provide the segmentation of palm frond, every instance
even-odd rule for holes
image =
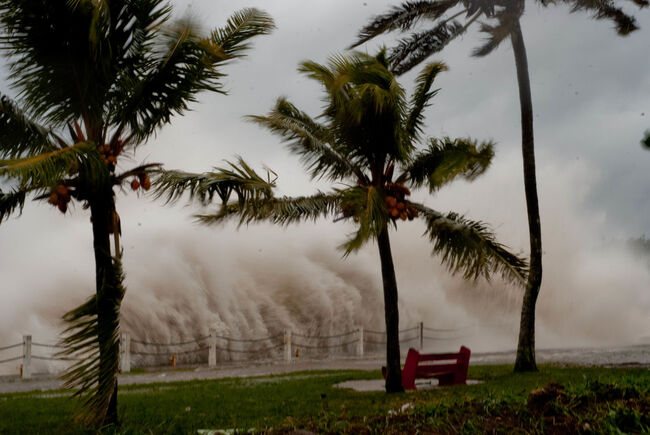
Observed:
[[[479,145],[476,140],[469,138],[463,138],[451,139],[447,137],[441,139],[430,139],[428,148],[418,153],[396,180],[397,183],[402,183],[408,180],[415,188],[426,184],[431,192],[436,190],[458,177],[462,177],[467,180],[472,180],[484,173],[491,163],[494,154],[492,141],[483,142]]]
[[[19,189],[14,190],[9,193],[4,193],[0,188],[0,223],[7,219],[10,215],[17,211],[21,213],[24,206],[27,191]]]
[[[58,148],[56,144],[52,141],[49,130],[31,119],[10,99],[3,94],[0,98],[0,156],[11,159],[25,156],[30,154],[34,154],[52,151]]]
[[[447,66],[441,62],[432,62],[425,67],[418,76],[416,80],[416,87],[411,99],[410,110],[405,129],[410,137],[417,138],[422,131],[422,127],[424,118],[423,113],[424,109],[429,106],[429,101],[437,94],[438,90],[431,90],[431,87],[436,77],[440,72],[448,70]]]
[[[419,20],[424,19],[434,20],[439,18],[448,10],[456,6],[460,2],[457,0],[440,0],[436,1],[407,1],[398,6],[393,6],[387,13],[373,17],[369,23],[358,32],[357,39],[349,48],[353,48],[358,46],[381,34],[397,30],[405,31],[414,26]]]
[[[479,57],[485,56],[493,52],[503,41],[509,37],[515,24],[519,19],[519,15],[512,13],[502,13],[495,16],[498,20],[497,25],[491,25],[481,22],[480,31],[488,35],[483,44],[472,51],[472,56]]]
[[[352,217],[358,225],[357,230],[343,243],[338,247],[344,251],[344,256],[348,256],[350,253],[358,251],[368,240],[376,238],[389,221],[389,217],[386,210],[383,193],[375,186],[371,185],[369,186],[355,186],[340,191],[341,197],[341,207],[346,217]]]
[[[408,37],[400,40],[397,46],[391,49],[389,59],[391,62],[394,73],[400,75],[408,71],[420,63],[433,54],[439,52],[450,42],[465,31],[467,27],[454,20],[449,22],[445,21],[428,30],[413,33]]]
[[[335,139],[328,128],[318,123],[305,113],[299,110],[292,104],[284,98],[279,98],[275,106],[267,116],[248,116],[249,120],[264,126],[284,139],[292,153],[299,155],[306,167],[311,177],[319,179],[325,177],[331,180],[336,180],[348,177],[355,177],[360,180],[364,179],[363,171],[337,150]]]
[[[425,220],[427,228],[425,233],[430,239],[433,244],[433,254],[442,256],[441,261],[452,274],[461,273],[465,279],[477,279],[483,276],[487,281],[493,273],[500,274],[505,280],[522,285],[526,283],[527,263],[523,258],[508,251],[507,247],[497,242],[494,235],[485,224],[479,221],[472,221],[453,212],[445,215],[420,204],[409,203],[420,212],[420,216]]]
[[[270,15],[260,10],[253,8],[245,8],[233,14],[228,20],[224,27],[216,29],[211,33],[210,40],[213,45],[221,50],[227,60],[239,58],[245,56],[245,52],[250,49],[251,45],[250,41],[254,36],[266,35],[272,32],[275,28],[274,22]]]
[[[225,168],[216,168],[212,171],[200,174],[190,173],[179,171],[169,171],[163,170],[155,172],[153,180],[155,198],[165,198],[167,203],[173,203],[179,200],[187,192],[190,200],[196,199],[205,205],[211,202],[216,194],[223,203],[227,203],[234,192],[239,202],[257,200],[263,197],[271,197],[275,180],[271,180],[271,175],[275,175],[272,171],[267,169],[267,175],[266,179],[260,175],[239,156],[236,164],[226,161],[229,167]]]
[[[125,99],[122,105],[116,109],[115,122],[128,126],[137,144],[149,137],[156,129],[169,122],[172,116],[183,113],[188,110],[189,104],[196,101],[196,95],[202,91],[225,93],[221,81],[224,75],[219,68],[227,61],[241,57],[250,47],[249,40],[255,36],[267,34],[274,28],[272,19],[265,13],[255,9],[245,9],[231,16],[224,28],[214,30],[210,38],[200,38],[198,26],[188,18],[167,29],[163,36],[166,51],[149,63],[147,73],[140,77],[133,77],[130,86],[133,90]]]
[[[119,311],[125,291],[122,283],[124,278],[119,258],[114,258],[110,267],[98,270],[100,287],[97,293],[80,306],[64,314],[64,320],[68,325],[64,332],[61,343],[64,348],[58,355],[76,361],[62,376],[66,388],[77,389],[73,396],[82,398],[82,412],[78,417],[86,424],[100,425],[106,416],[112,396],[118,393],[115,388],[119,361]],[[105,343],[104,347],[99,347],[99,342]]]
[[[635,18],[627,14],[620,8],[616,6],[612,0],[562,0],[571,6],[571,12],[585,11],[592,13],[594,18],[601,20],[607,19],[613,21],[619,35],[626,35],[638,29]],[[649,5],[647,0],[634,0],[641,8]]]
[[[209,225],[222,223],[228,220],[238,220],[239,225],[265,221],[280,225],[287,226],[293,223],[312,220],[334,216],[339,209],[341,199],[338,193],[327,194],[320,192],[311,196],[270,198],[241,202],[225,203],[217,213],[208,215],[196,215],[197,220],[202,224]]]
[[[0,176],[6,176],[12,178],[18,179],[22,185],[34,187],[41,187],[50,186],[55,184],[72,170],[74,170],[79,167],[80,159],[92,159],[101,162],[101,158],[94,144],[90,142],[80,142],[71,146],[40,154],[23,158],[3,160],[0,160]]]
[[[367,167],[378,162],[388,156],[399,162],[404,161],[412,150],[412,143],[404,138],[403,124],[406,114],[405,91],[388,68],[385,50],[381,50],[376,56],[355,52],[344,55],[330,56],[327,66],[311,62],[302,62],[300,70],[323,85],[327,93],[326,100],[328,104],[322,115],[328,121],[327,126],[336,138],[336,149],[358,167]]]

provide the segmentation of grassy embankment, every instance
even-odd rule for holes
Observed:
[[[513,375],[511,366],[478,366],[470,368],[470,378],[482,380],[482,384],[390,395],[381,392],[361,393],[335,388],[332,384],[351,379],[377,379],[379,372],[339,371],[296,373],[289,375],[127,386],[120,389],[121,433],[196,433],[197,429],[252,428],[261,431],[287,432],[296,428],[335,433],[404,433],[425,432],[436,433],[527,432],[550,433],[642,433],[650,430],[650,371],[646,369],[618,369],[542,366],[539,373]],[[0,394],[0,433],[87,433],[80,427],[72,424],[75,402],[56,394],[32,393]],[[531,399],[531,392],[550,383],[561,384],[565,390],[551,387]]]

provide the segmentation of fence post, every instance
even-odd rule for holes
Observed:
[[[125,332],[121,334],[120,347],[120,368],[122,373],[129,373],[131,364],[130,357],[130,335]]]
[[[209,329],[209,349],[208,368],[216,368],[216,355],[217,333],[216,329]]]
[[[364,328],[359,326],[358,331],[357,356],[359,357],[363,357],[364,355]]]
[[[423,322],[420,322],[419,325],[419,344],[420,342],[419,351],[421,352],[423,349],[423,341],[424,337],[423,336]]]
[[[286,330],[284,335],[284,339],[285,361],[287,362],[291,362],[292,358],[292,334],[290,330]]]
[[[23,335],[23,363],[22,376],[25,380],[31,378],[32,372],[31,368],[32,350],[32,335]]]

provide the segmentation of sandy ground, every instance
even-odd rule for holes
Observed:
[[[289,363],[277,361],[226,364],[214,369],[204,367],[169,370],[154,370],[143,373],[123,374],[119,376],[119,385],[143,384],[237,377],[245,377],[283,374],[302,371],[323,370],[377,370],[385,363],[382,356],[364,358],[345,358],[318,360],[299,359]],[[557,362],[571,364],[624,367],[640,367],[650,369],[650,345],[641,345],[618,348],[596,349],[554,349],[537,351],[537,363]],[[52,374],[38,374],[26,381],[16,376],[0,376],[0,393],[53,390],[62,388],[63,384]],[[472,354],[470,364],[514,364],[515,355],[514,351],[506,352]],[[382,380],[377,381],[364,381],[354,385],[340,386],[362,390],[381,389]],[[421,386],[427,388],[426,384]]]

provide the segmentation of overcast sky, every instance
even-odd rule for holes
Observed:
[[[650,12],[627,8],[636,15],[642,29],[624,38],[617,36],[610,22],[593,20],[585,13],[570,14],[567,7],[544,8],[530,1],[522,26],[528,51],[534,106],[538,165],[568,164],[569,160],[581,160],[594,178],[588,188],[585,206],[606,216],[616,234],[631,237],[650,233],[650,152],[644,152],[638,143],[650,123]],[[171,166],[204,171],[221,159],[237,153],[252,161],[268,164],[280,173],[280,186],[289,193],[309,191],[308,183],[295,159],[288,158],[275,137],[258,127],[246,124],[241,118],[244,114],[260,114],[268,111],[278,96],[285,95],[301,108],[316,116],[321,107],[319,86],[296,72],[298,62],[309,59],[325,62],[329,55],[339,52],[353,41],[357,31],[371,16],[385,11],[394,1],[300,1],[278,0],[255,3],[235,1],[210,1],[174,2],[178,13],[190,11],[208,27],[221,24],[229,13],[245,5],[261,6],[275,18],[278,28],[271,36],[260,38],[247,60],[227,68],[230,96],[204,95],[194,112],[165,129],[156,141],[145,148],[140,155]],[[427,134],[489,138],[497,141],[497,157],[520,148],[519,112],[513,56],[508,41],[487,58],[470,58],[469,53],[482,37],[476,32],[472,32],[432,59],[446,61],[451,71],[440,75],[437,84],[442,89],[427,113]],[[409,88],[418,68],[400,80]],[[374,54],[379,42],[367,44],[362,49]],[[566,186],[566,189],[582,189],[586,186]],[[521,167],[508,168],[514,172],[521,172]],[[390,45],[393,37],[380,41]]]
[[[650,235],[650,154],[638,144],[645,130],[650,128],[650,11],[625,7],[636,15],[641,29],[625,38],[617,36],[610,22],[593,20],[584,13],[571,14],[565,6],[546,8],[530,1],[522,25],[528,53],[535,117],[535,133],[543,233],[546,252],[564,252],[566,247],[556,240],[573,240],[577,231],[589,233],[579,240],[602,241]],[[278,96],[286,96],[300,108],[316,117],[322,107],[319,85],[296,72],[300,60],[326,61],[328,56],[340,52],[353,41],[357,32],[373,15],[384,12],[395,1],[377,0],[293,0],[225,1],[173,1],[178,16],[188,12],[199,18],[206,30],[223,24],[227,16],[241,7],[254,6],[265,10],[274,18],[278,28],[270,35],[257,39],[247,58],[225,68],[228,96],[204,94],[184,117],[177,117],[135,155],[134,162],[162,162],[168,168],[203,172],[238,154],[258,168],[266,164],[279,174],[278,187],[283,194],[305,194],[316,190],[297,161],[270,132],[242,120],[244,114],[266,114]],[[440,75],[436,84],[441,90],[426,113],[426,136],[470,136],[497,142],[495,161],[486,175],[470,185],[461,181],[445,189],[434,198],[424,193],[416,194],[440,211],[455,210],[490,223],[514,251],[527,251],[528,244],[521,169],[519,107],[512,48],[507,41],[487,58],[470,58],[471,49],[480,43],[481,35],[474,30],[431,59],[445,61],[451,70]],[[20,294],[46,295],[33,287],[49,288],[79,285],[80,280],[61,281],[61,276],[80,275],[92,285],[90,230],[87,212],[77,205],[67,217],[44,203],[29,203],[21,217],[0,225],[0,271],[3,277],[5,301],[28,305]],[[148,198],[118,195],[118,209],[123,219],[127,277],[134,267],[134,241],[149,238],[183,239],[190,234],[207,234],[207,230],[197,229],[190,216],[197,207],[162,207]],[[301,229],[301,238],[324,238],[320,225]],[[264,231],[254,231],[255,237],[242,235],[242,241],[253,249],[255,241],[264,238]],[[419,67],[399,79],[409,91]],[[371,42],[360,48],[374,54],[380,42]],[[418,227],[407,234],[417,239],[423,228]],[[342,242],[343,231],[335,234],[332,245]],[[22,265],[26,257],[40,274]],[[396,39],[389,36],[381,41],[389,45]],[[650,304],[646,293],[641,300],[646,308]],[[646,290],[648,281],[635,283]],[[43,273],[47,266],[57,272]],[[8,90],[4,80],[0,88]]]

